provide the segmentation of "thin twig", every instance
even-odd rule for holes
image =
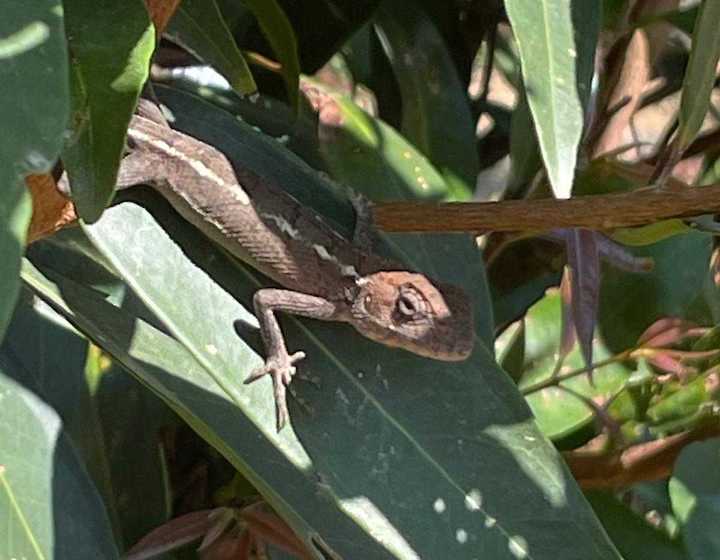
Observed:
[[[521,394],[525,396],[534,392],[553,386],[557,386],[561,382],[566,380],[610,364],[626,360],[631,357],[633,350],[626,350],[603,360],[594,363],[588,366],[553,376],[525,387],[520,390]]]

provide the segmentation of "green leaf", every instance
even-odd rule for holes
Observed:
[[[14,379],[41,396],[62,418],[65,433],[70,437],[100,493],[118,536],[127,548],[168,518],[162,468],[156,439],[163,421],[167,425],[172,418],[161,401],[118,367],[108,368],[99,364],[108,360],[94,347],[88,356],[88,343],[60,316],[41,301],[35,301],[26,294],[17,308],[6,338],[0,349],[0,360],[13,365]],[[85,261],[79,254],[59,251],[51,245],[46,253],[57,255],[57,260],[81,270],[80,277],[86,281],[89,267],[83,265]],[[50,245],[46,240],[32,245],[31,255],[38,259],[38,245]],[[48,255],[41,255],[39,260],[49,264]]]
[[[674,512],[680,522],[685,545],[692,560],[714,559],[720,555],[720,536],[716,530],[720,521],[720,470],[717,466],[720,462],[720,442],[717,438],[703,442],[696,442],[685,447],[675,463],[674,471],[669,483],[669,492]]]
[[[454,558],[474,558],[476,547],[463,545],[475,543],[498,558],[509,557],[510,538],[540,556],[563,549],[564,535],[583,532],[583,548],[590,557],[614,558],[557,455],[537,432],[507,380],[480,345],[472,361],[450,366],[398,353],[360,338],[342,325],[314,324],[288,319],[284,327],[290,347],[308,350],[307,371],[321,378],[319,389],[295,383],[299,396],[314,408],[312,416],[290,402],[299,442],[289,430],[277,437],[273,428],[273,405],[268,383],[244,387],[239,381],[260,359],[233,331],[233,321],[251,316],[210,277],[234,288],[237,298],[248,306],[255,282],[248,286],[241,276],[219,273],[220,257],[198,239],[189,244],[174,232],[183,249],[168,241],[157,244],[166,234],[144,210],[127,203],[111,208],[91,229],[114,249],[115,261],[166,321],[179,343],[71,282],[60,280],[59,287],[68,304],[59,300],[60,293],[33,275],[25,277],[75,323],[161,396],[253,482],[306,540],[319,534],[337,554],[354,557],[359,555],[411,557],[409,547],[424,557],[441,557],[449,548]],[[129,231],[140,232],[143,242],[131,237],[121,240]],[[457,433],[451,444],[439,434]],[[559,527],[548,538],[547,523]],[[186,260],[185,251],[201,268]],[[542,471],[542,478],[527,475]],[[532,520],[544,519],[538,528]]]
[[[154,30],[142,0],[115,1],[111,0],[69,0],[63,3],[66,15],[66,30],[72,55],[73,105],[73,136],[66,146],[62,158],[69,176],[74,201],[79,214],[85,221],[92,222],[97,220],[113,195],[118,167],[125,144],[125,132],[141,89],[146,79],[155,42]]]
[[[693,231],[683,220],[677,219],[669,219],[639,227],[633,228],[619,228],[613,231],[610,237],[615,241],[628,246],[641,246],[650,245],[676,235]]]
[[[291,106],[297,110],[299,101],[299,95],[298,91],[300,71],[300,65],[296,37],[291,24],[281,6],[276,0],[242,0],[243,4],[254,14],[263,33],[270,44],[282,67],[282,73]]]
[[[443,177],[426,157],[392,127],[380,119],[371,116],[361,109],[347,96],[334,93],[315,81],[305,78],[303,83],[320,92],[323,97],[319,129],[320,150],[333,177],[342,183],[376,201],[407,199],[430,199],[435,200],[447,196],[448,188]]]
[[[0,518],[4,520],[0,525],[0,557],[44,560],[51,558],[119,558],[105,513],[96,491],[62,431],[62,425],[56,413],[36,396],[6,375],[8,366],[0,357],[0,397],[4,403],[0,410],[0,439],[3,443],[0,471]]]
[[[565,550],[595,558],[617,558],[556,451],[542,437],[510,380],[501,371],[480,339],[473,356],[465,362],[447,363],[421,358],[365,340],[346,325],[283,317],[283,328],[290,350],[304,349],[308,356],[299,370],[319,379],[319,387],[294,382],[298,397],[315,409],[311,414],[291,399],[292,426],[279,435],[274,432],[274,409],[269,379],[247,386],[240,382],[261,361],[261,342],[244,328],[235,333],[235,322],[254,322],[249,311],[254,291],[267,282],[251,269],[231,263],[193,228],[179,219],[157,197],[136,195],[145,208],[126,201],[108,210],[99,222],[86,228],[93,242],[173,337],[153,327],[126,308],[116,308],[93,291],[57,275],[57,288],[28,267],[24,278],[72,322],[157,393],[253,483],[312,549],[321,541],[342,557],[474,558],[480,549],[493,558],[542,557]],[[303,198],[328,199],[325,183],[278,145],[239,123],[230,115],[185,99],[178,127],[195,125],[217,140],[230,159],[267,175]],[[424,271],[463,286],[474,299],[477,325],[486,324],[487,295],[480,265],[457,267],[457,262],[477,262],[476,248],[470,236],[412,237],[410,241],[396,237],[389,240]]]
[[[708,318],[691,314],[695,302],[703,297],[702,291],[711,251],[712,235],[691,232],[686,234],[674,236],[649,246],[633,248],[631,252],[639,257],[651,257],[654,261],[654,270],[644,273],[624,272],[614,267],[606,266],[603,271],[600,298],[599,318],[600,330],[609,347],[617,352],[633,346],[642,332],[657,319],[663,317],[678,317],[705,322]]]
[[[533,116],[543,158],[554,194],[558,198],[568,198],[571,194],[579,145],[583,130],[585,108],[589,95],[594,65],[595,49],[601,17],[600,3],[581,0],[506,0],[505,5],[519,47],[524,82],[530,108]]]
[[[626,560],[642,560],[648,558],[655,560],[688,560],[680,542],[671,539],[668,535],[653,527],[646,521],[609,493],[594,491],[586,494],[594,510],[600,519],[613,542],[618,548]]]
[[[510,154],[511,168],[507,189],[510,196],[517,196],[520,192],[522,187],[528,188],[532,180],[540,169],[542,165],[537,136],[535,132],[531,114],[524,88],[519,93],[518,104],[512,113],[510,131]]]
[[[381,2],[375,17],[376,29],[388,57],[400,89],[402,100],[402,134],[420,150],[440,171],[447,184],[449,198],[453,200],[467,200],[474,191],[479,165],[474,124],[467,94],[458,77],[455,66],[442,37],[433,23],[416,4],[398,0]]]
[[[251,72],[215,1],[199,0],[184,0],[178,7],[165,32],[176,42],[213,67],[225,77],[233,88],[242,95],[248,95],[256,92],[257,88]]]
[[[24,250],[27,228],[30,220],[32,208],[29,194],[23,185],[15,183],[16,178],[12,178],[10,182],[0,181],[6,184],[0,192],[0,262],[4,263],[0,275],[0,330],[0,341],[1,341],[14,308],[19,290],[19,279],[20,261]]]
[[[3,101],[0,105],[0,119],[3,129],[0,139],[0,267],[0,338],[1,341],[15,304],[19,289],[18,275],[31,213],[31,201],[22,180],[29,173],[44,173],[51,169],[59,152],[68,111],[67,66],[61,6],[59,2],[48,0],[29,3],[21,0],[11,0],[3,3],[0,25],[0,81],[3,85]]]
[[[653,421],[656,433],[666,433],[672,431],[678,431],[680,426],[684,429],[690,429],[697,421],[698,415],[702,415],[701,407],[709,405],[712,399],[706,387],[707,381],[705,377],[701,376],[685,384],[669,384],[664,386],[657,402],[648,407],[647,417]]]
[[[720,2],[713,0],[705,0],[702,4],[695,22],[695,27],[693,33],[693,44],[683,84],[679,115],[679,121],[675,145],[676,149],[681,153],[686,149],[695,138],[701,127],[710,103],[710,94],[716,78],[716,70],[720,53],[720,34],[717,30],[720,26]]]
[[[587,405],[572,394],[553,384],[543,389],[531,391],[532,387],[551,379],[555,372],[561,333],[561,299],[558,291],[553,290],[529,310],[526,316],[524,372],[518,384],[535,416],[539,426],[546,436],[555,439],[569,436],[589,424],[594,419],[594,413]],[[591,399],[607,399],[613,396],[623,387],[631,372],[620,362],[594,368],[594,383],[590,383],[587,374],[582,373],[562,382],[562,386]],[[633,416],[634,408],[630,396],[624,392],[613,401],[609,411],[614,417],[622,419]],[[565,359],[560,374],[586,367],[580,348],[576,345]],[[593,341],[593,354],[598,362],[609,358],[611,354],[597,335]]]

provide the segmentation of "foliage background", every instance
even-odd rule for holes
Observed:
[[[718,539],[717,286],[713,215],[600,233],[581,231],[483,235],[484,262],[471,235],[381,235],[377,250],[465,289],[475,301],[477,349],[467,362],[451,364],[422,359],[363,340],[346,326],[286,318],[282,324],[290,345],[307,351],[303,368],[317,383],[294,382],[293,428],[276,435],[268,384],[239,384],[263,357],[258,334],[237,325],[254,322],[249,301],[265,279],[213,247],[149,190],[138,189],[109,208],[129,120],[147,75],[154,79],[154,94],[175,116],[173,126],[218,147],[231,159],[275,181],[348,234],[353,218],[344,185],[377,200],[478,201],[599,194],[680,180],[685,189],[716,182],[718,125],[715,112],[720,10],[714,1],[577,0],[292,2],[284,0],[155,1],[6,0],[0,28],[1,84],[0,199],[0,500],[0,558],[141,558],[153,552],[169,557],[252,558],[265,545],[271,558],[714,558],[720,553]],[[58,159],[69,175],[80,226],[63,229],[69,210],[53,191]],[[189,68],[201,63],[218,72],[212,79]]]

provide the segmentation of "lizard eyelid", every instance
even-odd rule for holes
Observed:
[[[405,319],[416,320],[421,319],[427,309],[427,302],[421,293],[412,286],[407,285],[400,287],[398,296],[396,302],[396,311]]]

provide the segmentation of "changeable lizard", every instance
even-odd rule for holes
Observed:
[[[278,431],[287,423],[286,388],[296,370],[295,364],[306,355],[301,351],[289,354],[275,314],[282,312],[323,320],[347,322],[365,336],[380,343],[439,360],[454,361],[467,359],[473,347],[474,331],[471,305],[467,296],[460,288],[433,280],[422,274],[404,270],[403,266],[373,254],[369,248],[349,241],[332,229],[318,213],[300,203],[278,186],[238,165],[234,166],[218,149],[170,128],[157,106],[143,100],[131,121],[127,133],[130,152],[122,161],[118,179],[118,189],[146,183],[164,196],[181,216],[230,253],[277,282],[283,288],[264,288],[256,291],[253,302],[267,354],[264,366],[254,371],[245,382],[249,383],[267,375],[272,376]],[[355,239],[367,239],[367,224],[358,213]]]

